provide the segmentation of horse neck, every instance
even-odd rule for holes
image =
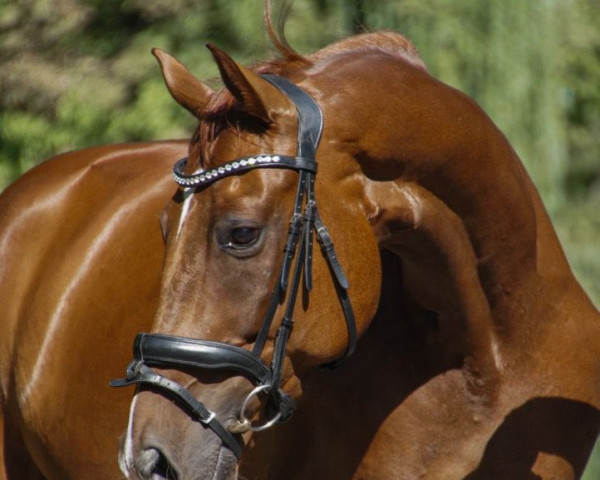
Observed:
[[[447,160],[439,171],[424,175],[419,181],[427,189],[439,198],[463,220],[479,264],[479,277],[492,309],[509,310],[523,298],[530,298],[534,295],[574,294],[578,296],[582,293],[573,276],[550,219],[537,190],[517,155],[508,142],[483,112],[474,109],[472,120],[456,131],[457,143],[447,153]]]
[[[528,296],[538,294],[541,287],[548,288],[560,282],[568,284],[572,292],[578,289],[545,209],[532,182],[516,154],[504,136],[482,110],[470,99],[456,90],[439,82],[421,70],[398,62],[392,66],[385,62],[378,72],[380,86],[401,85],[396,90],[384,92],[362,87],[371,94],[357,98],[352,107],[357,114],[345,116],[356,123],[350,142],[363,171],[369,177],[377,180],[410,181],[418,183],[442,201],[463,220],[477,258],[482,285],[493,309],[515,305],[515,295]],[[393,83],[381,80],[388,73],[395,75]],[[361,117],[369,118],[369,122],[357,122]],[[355,78],[356,88],[361,88],[360,81]],[[340,131],[351,131],[347,124]]]

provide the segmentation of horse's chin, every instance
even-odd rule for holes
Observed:
[[[209,443],[191,448],[185,446],[186,456],[178,461],[180,462],[177,469],[182,475],[177,480],[238,480],[238,467],[237,458],[230,449],[222,445],[219,439],[215,439]]]
[[[237,480],[238,476],[237,459],[230,449],[225,447],[221,447],[218,453],[218,456],[213,475],[211,480]]]
[[[206,457],[199,453],[198,457],[190,459],[189,463],[185,462],[177,466],[177,471],[180,474],[164,478],[160,476],[150,478],[153,480],[238,480],[238,472],[237,459],[233,453],[227,447],[221,447],[216,450],[209,449],[210,453]]]

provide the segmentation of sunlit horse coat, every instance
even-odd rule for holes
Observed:
[[[285,58],[247,70],[212,46],[226,89],[216,94],[165,53],[156,51],[169,92],[201,121],[192,142],[166,142],[100,147],[59,156],[30,171],[0,197],[0,391],[4,421],[2,479],[117,479],[117,450],[122,432],[121,470],[130,478],[248,479],[576,479],[581,474],[600,427],[600,320],[597,312],[574,279],[537,192],[507,140],[470,98],[430,77],[412,46],[397,33],[374,33],[350,38],[304,58],[279,45]],[[214,433],[193,420],[175,403],[151,388],[136,394],[109,389],[109,380],[123,375],[135,333],[146,331],[224,342],[250,349],[266,307],[280,261],[298,173],[291,171],[256,171],[222,180],[184,199],[169,175],[175,161],[189,154],[189,173],[257,153],[295,154],[297,114],[289,99],[255,72],[283,75],[306,91],[322,108],[325,124],[317,156],[319,166],[316,187],[320,210],[348,276],[360,339],[355,355],[332,373],[317,366],[340,356],[347,344],[347,334],[330,273],[319,252],[314,255],[314,288],[298,306],[284,371],[283,389],[295,398],[298,409],[290,421],[261,434],[244,433],[245,450],[239,464]],[[245,379],[201,371],[164,371],[209,406],[224,424],[235,419],[239,406],[252,387]],[[228,248],[240,226],[258,232],[252,244]],[[257,401],[248,414],[262,414]]]

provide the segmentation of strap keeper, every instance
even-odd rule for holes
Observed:
[[[288,233],[291,235],[298,235],[302,228],[302,215],[299,213],[295,213],[290,220],[289,225]]]
[[[317,237],[320,245],[328,260],[330,266],[340,287],[346,291],[349,287],[349,282],[340,264],[334,249],[334,246],[328,230],[325,226],[320,226],[317,230]]]
[[[307,222],[312,225],[315,221],[316,216],[315,213],[316,207],[316,203],[314,200],[310,200],[306,205],[304,215],[304,221]]]
[[[284,251],[290,253],[295,253],[296,247],[300,234],[302,230],[302,214],[294,214],[291,219],[289,224],[288,233],[288,238],[286,243],[284,247]]]
[[[206,425],[207,425],[211,422],[216,418],[216,414],[212,411],[207,409],[206,412],[208,413],[208,417],[204,418],[205,413],[200,411],[194,411],[198,416],[200,422]]]
[[[333,242],[330,235],[328,230],[326,226],[321,226],[317,231],[317,235],[318,241],[320,245],[324,250],[329,251],[333,249]]]

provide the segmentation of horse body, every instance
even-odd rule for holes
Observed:
[[[298,410],[289,421],[268,432],[238,434],[246,449],[239,463],[222,441],[167,395],[150,387],[137,391],[127,420],[127,395],[105,391],[107,380],[121,375],[134,332],[143,330],[252,348],[277,279],[299,174],[295,172],[266,169],[221,179],[205,189],[183,188],[173,198],[168,169],[186,150],[181,142],[87,151],[68,156],[35,170],[2,195],[3,304],[11,305],[2,321],[10,335],[3,338],[1,367],[6,438],[17,435],[47,478],[112,478],[117,436],[128,425],[121,452],[121,469],[129,479],[200,479],[270,478],[380,479],[401,478],[454,479],[535,478],[571,480],[580,476],[600,427],[600,316],[574,279],[537,192],[508,142],[473,101],[430,77],[405,38],[388,33],[355,37],[302,60],[295,56],[257,69],[289,78],[316,100],[326,119],[317,155],[319,166],[316,188],[320,211],[348,277],[360,340],[355,355],[332,373],[317,367],[342,355],[348,339],[330,270],[321,254],[313,255],[313,290],[301,289],[282,373],[282,389],[297,400]],[[156,52],[173,98],[199,117],[200,126],[190,145],[186,173],[216,168],[242,156],[272,153],[294,156],[298,115],[289,99],[258,75],[211,47],[227,91],[215,94],[169,56]],[[206,404],[226,428],[233,424],[252,386],[242,378],[218,372],[163,367],[160,372]],[[266,415],[259,401],[252,401],[245,412],[256,422]],[[261,358],[267,363],[275,347],[275,324]],[[165,202],[163,229],[166,245],[163,250],[157,219]],[[23,465],[6,458],[11,476],[23,472]],[[83,420],[100,410],[100,419]]]
[[[2,309],[0,373],[4,416],[4,455],[8,478],[41,478],[35,473],[39,469],[49,478],[115,478],[118,474],[117,463],[106,458],[117,457],[119,430],[116,425],[126,423],[130,397],[124,392],[109,392],[108,381],[119,374],[130,350],[130,339],[137,331],[149,328],[155,310],[163,247],[158,221],[162,207],[172,193],[168,176],[172,163],[187,151],[184,142],[160,143],[103,147],[64,155],[49,161],[27,174],[3,193],[0,207],[2,276],[0,286]]]
[[[390,418],[390,446],[373,441],[389,454],[382,456],[389,461],[393,452],[413,451],[408,461],[386,462],[374,451],[378,466],[389,464],[406,473],[414,464],[414,478],[525,478],[530,470],[545,478],[578,478],[589,452],[574,452],[575,438],[595,439],[599,422],[599,382],[590,379],[597,378],[600,354],[598,313],[574,279],[537,192],[506,139],[471,100],[418,70],[385,54],[333,61],[327,73],[314,78],[320,92],[348,77],[354,81],[344,89],[349,98],[361,99],[359,92],[371,92],[367,100],[326,102],[325,117],[349,119],[367,118],[369,123],[337,121],[334,137],[346,139],[344,149],[351,151],[373,183],[367,190],[367,201],[377,204],[379,217],[374,225],[381,246],[394,252],[402,260],[403,284],[398,291],[406,290],[422,309],[438,312],[439,330],[435,332],[434,348],[463,357],[462,378],[446,373],[415,389]],[[426,432],[402,428],[416,411],[441,428]],[[451,410],[434,399],[452,399]],[[385,422],[375,438],[386,435]],[[393,469],[380,476],[391,479]],[[371,471],[363,478],[379,478]],[[363,72],[377,72],[377,79]]]

